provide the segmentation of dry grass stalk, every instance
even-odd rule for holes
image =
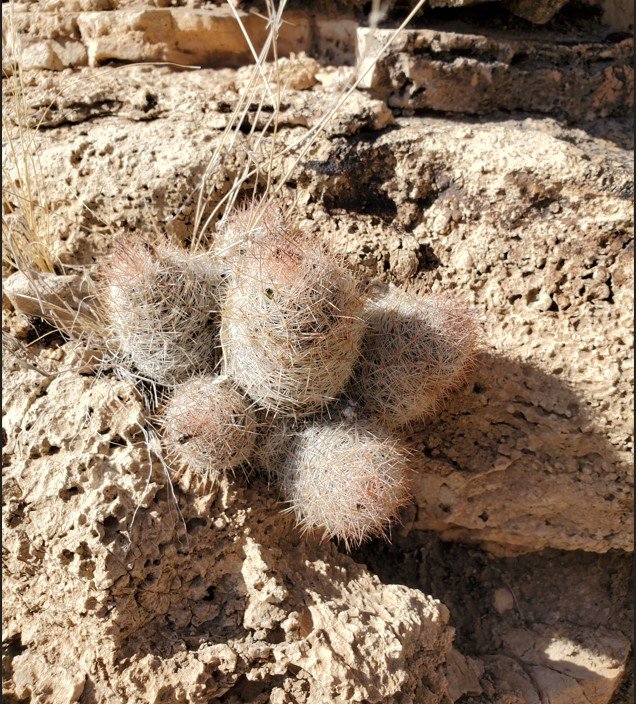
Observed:
[[[2,114],[2,139],[3,143],[2,172],[2,247],[3,273],[14,270],[33,270],[53,273],[55,269],[54,241],[51,223],[51,215],[44,196],[45,185],[38,150],[37,128],[31,125],[26,97],[25,81],[20,61],[21,47],[11,6],[5,17],[3,12],[3,48],[11,55],[3,75],[6,91]]]

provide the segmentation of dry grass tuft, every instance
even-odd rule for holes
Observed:
[[[368,538],[384,535],[396,519],[400,508],[409,503],[409,460],[407,452],[399,440],[364,423],[311,423],[298,433],[282,467],[282,483],[284,495],[304,531],[315,530],[322,531],[325,538],[337,538],[348,547],[358,545]]]
[[[41,271],[51,273],[55,271],[54,241],[50,212],[44,195],[45,187],[39,156],[37,130],[30,122],[26,97],[25,82],[20,60],[21,46],[13,14],[14,9],[12,4],[8,12],[3,14],[3,49],[10,55],[3,70],[2,157],[2,248],[3,275],[15,270]]]
[[[226,373],[234,378],[253,399],[276,414],[301,416],[318,411],[341,393],[348,381],[358,356],[363,329],[361,295],[356,281],[319,245],[304,238],[294,225],[278,226],[278,220],[263,218],[260,223],[274,223],[274,227],[257,227],[242,255],[235,258],[222,309],[221,339]],[[249,215],[243,212],[237,220],[249,222]]]
[[[197,376],[177,386],[167,404],[162,418],[163,434],[168,452],[200,474],[215,475],[235,469],[251,460],[257,440],[258,424],[255,410],[248,399],[224,377]]]
[[[433,414],[450,391],[462,384],[475,358],[479,336],[476,314],[459,300],[447,295],[415,296],[392,286],[387,295],[369,303],[365,312],[368,328],[363,344],[362,363],[356,374],[355,388],[365,412],[386,427],[395,428],[403,426],[417,419]]]

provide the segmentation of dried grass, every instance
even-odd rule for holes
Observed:
[[[55,272],[54,238],[51,223],[51,214],[44,196],[45,185],[38,150],[37,129],[29,121],[24,77],[20,61],[21,47],[11,6],[8,12],[3,14],[3,50],[11,47],[11,58],[2,73],[7,85],[2,113],[2,139],[3,143],[2,176],[2,249],[3,274],[14,270],[29,271],[35,270],[51,273]]]

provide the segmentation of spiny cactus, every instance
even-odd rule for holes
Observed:
[[[219,285],[221,278],[210,257],[198,257],[165,242],[154,246],[140,240],[128,241],[120,238],[102,272],[101,298],[108,320],[107,341],[122,363],[137,370],[140,375],[163,384],[173,384],[201,371],[212,370],[218,334]]]
[[[226,272],[231,272],[233,263],[247,254],[249,249],[254,246],[258,247],[260,243],[266,243],[270,237],[275,238],[281,241],[285,238],[292,242],[296,241],[301,235],[293,223],[290,225],[286,222],[281,205],[267,198],[257,198],[246,202],[232,209],[217,226],[212,249],[215,258]]]
[[[346,422],[312,422],[297,433],[282,468],[281,474],[283,493],[296,515],[299,524],[306,530],[316,529],[323,531],[325,537],[336,537],[348,546],[358,544],[369,537],[382,535],[396,518],[399,509],[409,501],[409,463],[408,454],[399,440],[364,423]]]
[[[275,227],[264,236],[253,239],[243,255],[234,260],[222,308],[221,338],[225,373],[233,377],[253,399],[275,413],[299,417],[319,410],[341,393],[348,381],[357,358],[364,327],[361,296],[356,281],[324,250],[293,227],[281,229]]]
[[[181,463],[185,463],[201,474],[216,474],[235,469],[251,460],[256,443],[258,424],[255,410],[247,398],[238,391],[226,377],[199,376],[180,384],[175,388],[162,416],[163,433],[166,447]]]
[[[386,295],[370,302],[364,311],[368,329],[363,342],[362,361],[357,373],[355,386],[364,411],[388,428],[396,428],[433,413],[450,390],[462,383],[475,355],[478,338],[478,328],[474,313],[458,300],[446,295],[415,296],[392,286]]]
[[[317,530],[352,547],[367,538],[385,534],[409,499],[410,461],[406,446],[395,430],[435,410],[443,397],[462,380],[474,356],[478,331],[473,314],[457,301],[444,296],[414,296],[394,287],[383,296],[365,300],[357,283],[335,258],[304,234],[274,203],[258,201],[226,218],[213,254],[200,259],[173,246],[119,242],[103,274],[103,300],[109,316],[109,332],[124,362],[155,381],[175,387],[162,415],[163,437],[168,453],[203,476],[214,476],[249,463],[261,468],[278,488],[304,530]],[[211,377],[219,320],[224,377]]]

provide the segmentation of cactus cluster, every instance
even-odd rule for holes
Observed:
[[[108,336],[117,356],[136,374],[160,384],[167,392],[161,415],[164,442],[169,455],[198,472],[212,475],[248,466],[263,471],[281,493],[303,530],[316,530],[351,545],[386,532],[397,519],[400,508],[408,502],[413,471],[403,431],[411,422],[432,414],[449,391],[461,382],[474,356],[478,332],[475,317],[460,301],[438,296],[414,296],[394,287],[382,296],[368,294],[356,279],[317,240],[308,238],[275,203],[264,199],[237,209],[222,221],[210,252],[198,256],[174,245],[119,242],[102,273],[101,301],[108,315]]]

